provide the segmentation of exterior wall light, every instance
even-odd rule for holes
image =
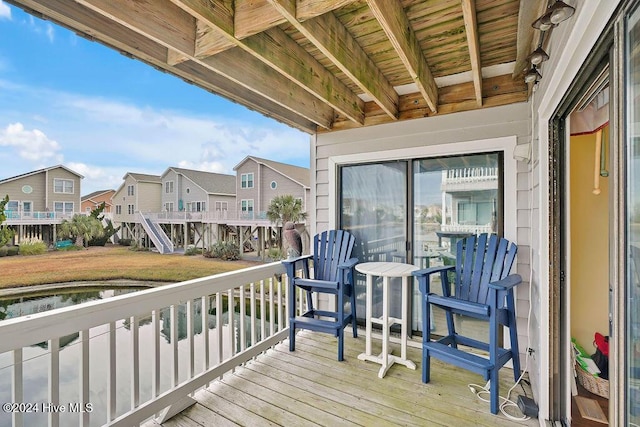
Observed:
[[[539,46],[535,51],[530,54],[528,58],[527,58],[529,62],[534,65],[538,65],[543,62],[549,59],[549,55],[543,50],[541,46]]]
[[[524,78],[524,79],[526,83],[535,83],[542,77],[540,73],[538,71],[536,66],[534,65],[527,73]]]

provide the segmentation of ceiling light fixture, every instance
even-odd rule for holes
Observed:
[[[541,46],[539,46],[535,51],[530,54],[528,58],[527,58],[529,62],[534,65],[538,65],[543,62],[549,59],[549,55],[543,50]]]
[[[552,28],[571,17],[575,13],[575,8],[566,4],[566,3],[561,0],[556,0],[552,5],[548,7],[546,12],[532,23],[532,27],[542,31],[546,31]]]
[[[535,83],[542,77],[540,73],[538,71],[536,66],[534,65],[527,73],[524,78],[524,79],[526,83]]]
[[[566,4],[562,0],[557,0],[550,8],[550,20],[552,24],[556,25],[566,20],[572,16],[575,12],[575,8]]]
[[[532,23],[532,27],[536,29],[538,29],[542,31],[546,31],[550,29],[555,26],[555,24],[551,22],[551,12],[549,11],[537,19]]]

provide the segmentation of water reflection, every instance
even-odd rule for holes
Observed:
[[[108,389],[108,350],[109,330],[107,324],[89,330],[90,401],[94,409],[90,416],[92,426],[102,426],[107,420],[106,412]],[[0,300],[0,310],[4,319],[99,299],[137,290],[133,289],[95,290],[72,293]],[[201,372],[204,368],[204,355],[203,312],[206,316],[210,364],[215,364],[231,356],[231,347],[227,344],[223,345],[222,357],[219,359],[216,325],[217,317],[215,297],[210,297],[203,311],[201,299],[193,301],[193,337],[195,372]],[[24,402],[47,402],[48,373],[50,360],[47,342],[23,349]],[[116,322],[115,332],[117,415],[121,414],[130,409],[131,394],[130,385],[132,358],[130,318]],[[60,403],[66,404],[79,402],[79,390],[78,383],[81,352],[77,333],[60,339]],[[140,401],[144,402],[152,397],[153,328],[151,314],[139,318]],[[164,339],[160,340],[160,393],[169,389],[173,377],[171,323],[170,309],[159,310],[160,334]],[[178,382],[186,380],[189,374],[189,354],[186,303],[176,306],[178,345]],[[223,296],[221,320],[223,338],[228,341],[233,335],[236,352],[240,350],[240,302],[235,300],[232,330],[230,330],[227,297]],[[13,353],[0,354],[0,402],[12,402],[11,393]],[[24,425],[32,426],[47,425],[46,413],[24,414]],[[251,307],[247,299],[244,319],[246,346],[250,346],[251,328]],[[78,414],[64,413],[60,415],[60,426],[78,426]],[[0,427],[11,426],[11,415],[0,411]],[[257,340],[261,340],[260,315],[258,310],[255,334]]]

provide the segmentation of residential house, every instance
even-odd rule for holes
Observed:
[[[369,259],[370,251],[405,250],[409,260],[420,239],[434,239],[434,235],[415,228],[414,205],[430,205],[439,196],[442,173],[457,168],[467,160],[470,168],[498,168],[495,230],[520,246],[514,270],[525,279],[516,296],[522,366],[526,366],[540,425],[570,424],[582,416],[572,403],[576,372],[571,338],[576,333],[588,338],[594,331],[609,335],[608,421],[613,425],[640,425],[640,287],[638,269],[640,185],[639,180],[640,0],[581,1],[537,0],[528,1],[386,0],[250,4],[213,10],[208,3],[135,4],[122,0],[61,8],[42,1],[10,0],[31,12],[54,20],[165,70],[310,134],[311,172],[310,228],[313,233],[333,228],[347,228],[358,233],[360,260]],[[122,416],[131,421],[148,416],[222,374],[222,364],[174,389],[171,400],[165,395]],[[436,410],[450,411],[442,422],[455,423],[454,418],[470,409],[465,400],[445,399]],[[171,305],[169,293],[155,292],[129,298],[150,309],[161,300]],[[202,279],[199,296],[209,297],[212,284],[219,293],[230,279]],[[586,130],[576,114],[604,108],[605,122],[593,120]],[[18,343],[29,344],[16,327],[6,351],[22,351]],[[176,302],[179,290],[193,300],[194,282],[170,289]],[[45,336],[33,334],[31,341],[56,338],[61,329],[68,333],[78,329],[58,327]],[[426,394],[414,408],[436,396],[430,384],[418,389]],[[124,314],[104,303],[110,319],[121,319]],[[286,331],[270,336],[268,344],[285,339]],[[253,356],[240,350],[238,364]],[[173,18],[171,31],[166,31],[167,18]],[[91,323],[88,312],[80,329]],[[411,328],[418,328],[416,311]],[[394,411],[406,401],[387,407]],[[457,397],[468,392],[463,384]],[[202,25],[212,30],[202,36]]]
[[[162,212],[171,212],[206,213],[202,218],[225,220],[235,217],[236,176],[174,167],[169,167],[162,175]]]
[[[114,226],[122,226],[117,236],[122,239],[127,239],[142,240],[145,234],[140,213],[149,212],[157,212],[161,205],[162,195],[162,184],[160,176],[154,175],[128,172],[123,178],[123,182],[112,197],[113,213],[113,218]]]
[[[81,181],[83,176],[63,165],[56,165],[0,180],[0,197],[9,196],[9,202],[5,207],[5,212],[7,217],[6,224],[12,226],[16,232],[16,241],[19,242],[25,238],[39,238],[51,244],[56,238],[56,226],[64,220],[72,217],[74,213],[78,213],[81,205]]]
[[[99,190],[81,197],[81,212],[89,213],[104,203],[104,207],[103,214],[111,214],[113,210],[112,207],[112,199],[116,192],[115,190],[111,189],[107,190]]]
[[[161,207],[158,214],[151,216],[152,220],[160,224],[162,228],[174,245],[184,247],[191,244],[204,248],[209,246],[211,242],[215,242],[220,234],[220,225],[231,219],[235,218],[235,196],[236,176],[174,167],[170,167],[161,175],[162,187],[162,196]]]
[[[266,219],[266,212],[273,198],[277,196],[290,195],[302,201],[303,211],[307,212],[310,195],[310,169],[252,156],[248,156],[233,168],[236,173],[237,200],[239,219]]]
[[[310,169],[253,156],[248,156],[235,166],[237,190],[236,194],[237,222],[230,223],[238,227],[237,233],[242,241],[241,246],[247,250],[255,250],[262,255],[265,248],[272,246],[278,240],[284,224],[273,224],[267,218],[266,213],[273,198],[278,196],[289,195],[301,200],[303,213],[308,211],[310,196]],[[310,247],[310,237],[305,225],[306,221],[300,221],[297,227],[303,239],[303,252],[307,252]]]

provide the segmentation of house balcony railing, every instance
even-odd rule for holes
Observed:
[[[4,211],[7,225],[25,224],[32,223],[38,224],[47,223],[59,223],[65,219],[71,219],[76,214],[84,214],[81,212],[66,212],[44,211]]]
[[[168,418],[191,404],[189,395],[265,351],[286,338],[288,333],[286,276],[282,264],[277,262],[141,291],[0,322],[0,360],[5,362],[5,377],[0,393],[16,404],[31,404],[37,398],[54,408],[64,405],[68,413],[72,401],[76,409],[91,408],[71,415],[53,411],[39,414],[39,420],[53,426],[60,425],[60,416],[73,416],[81,426],[94,425],[130,426],[137,425],[157,415]],[[34,425],[28,415],[19,411],[11,413],[13,426]],[[47,353],[39,360],[31,360],[35,345]],[[30,375],[38,374],[46,376],[35,381]],[[101,366],[96,370],[90,370],[90,362]],[[126,331],[125,345],[119,340]],[[71,365],[67,357],[76,357]]]
[[[254,211],[252,212],[239,212],[238,215],[238,219],[241,220],[268,220],[266,211],[260,211],[256,212]]]
[[[461,168],[442,170],[442,184],[450,184],[474,182],[493,180],[498,180],[498,167],[476,167],[474,168]]]
[[[470,233],[478,235],[484,233],[492,233],[493,231],[491,224],[448,224],[444,225],[441,225],[441,231],[448,232]]]

